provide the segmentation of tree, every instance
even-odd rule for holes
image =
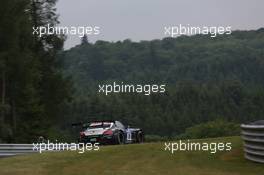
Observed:
[[[55,25],[58,23],[55,11],[55,1],[51,0],[23,0],[19,1],[11,0],[2,2],[0,8],[1,13],[0,18],[0,84],[0,129],[1,127],[0,135],[1,141],[10,142],[28,142],[34,140],[37,136],[47,132],[52,126],[53,121],[57,119],[60,115],[60,110],[69,96],[68,89],[70,85],[61,74],[59,68],[56,58],[58,51],[61,51],[63,44],[64,36],[52,35],[46,35],[41,38],[32,34],[32,27],[46,26],[48,24]]]
[[[65,39],[65,35],[59,35],[55,33],[51,35],[48,33],[41,37],[35,37],[35,51],[39,58],[41,66],[40,69],[41,74],[41,78],[39,84],[40,102],[43,107],[44,111],[41,124],[43,128],[53,125],[60,118],[62,109],[66,102],[70,97],[70,85],[69,81],[65,79],[62,75],[59,67],[60,65],[57,59],[57,55],[59,51],[62,51],[63,45]],[[59,23],[58,18],[55,7],[57,0],[31,0],[31,17],[33,26],[37,27],[50,25],[51,26],[55,26]],[[43,132],[47,133],[45,130]]]
[[[246,31],[232,32],[232,36],[221,36],[221,39],[212,41],[210,37],[202,35],[187,37],[169,38],[161,40],[134,42],[129,40],[114,42],[100,41],[86,46],[78,45],[70,50],[62,53],[61,58],[65,63],[64,74],[72,76],[76,90],[73,101],[69,118],[77,120],[90,116],[100,119],[102,114],[109,119],[118,119],[127,123],[131,123],[143,128],[147,134],[158,134],[172,137],[185,131],[188,127],[220,118],[228,121],[239,122],[261,119],[264,113],[263,87],[264,81],[263,77],[264,73],[263,54],[264,45],[263,43],[264,33],[261,29],[257,31]],[[166,84],[166,93],[147,96],[140,94],[114,94],[107,96],[98,93],[98,84],[112,84],[114,81],[118,83],[129,84]]]
[[[87,35],[85,34],[81,39],[81,45],[85,45],[89,43]]]

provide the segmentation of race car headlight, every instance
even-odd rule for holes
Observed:
[[[111,130],[107,130],[102,134],[105,135],[113,135],[113,131]]]

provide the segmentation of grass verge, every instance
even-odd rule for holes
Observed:
[[[83,154],[69,151],[26,155],[0,159],[0,174],[3,175],[176,175],[174,174],[181,175],[264,175],[264,165],[245,160],[243,156],[242,143],[240,137],[229,137],[227,138],[221,138],[201,140],[193,140],[193,142],[232,142],[232,150],[228,152],[219,152],[215,154],[212,154],[208,152],[194,151],[186,152],[176,152],[172,154],[167,151],[164,151],[164,143],[150,143],[135,145],[110,146],[100,147],[100,151],[94,152],[86,152]]]

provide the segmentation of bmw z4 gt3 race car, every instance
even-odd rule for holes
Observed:
[[[91,122],[83,124],[83,129],[80,133],[79,140],[77,140],[81,143],[90,143],[111,144],[119,144],[138,143],[142,143],[144,140],[144,134],[142,130],[138,128],[132,128],[128,127],[126,128],[121,122],[117,121],[93,121],[95,122]]]

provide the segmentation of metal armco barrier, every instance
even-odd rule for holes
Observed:
[[[33,153],[39,153],[39,150],[35,149],[33,145],[34,144],[0,144],[0,157],[5,157],[19,155]],[[41,150],[46,152],[49,151],[63,151],[63,149],[58,149],[48,150],[48,148],[47,146],[45,150]],[[73,144],[67,144],[70,146]],[[48,147],[51,148],[52,148],[52,146]]]
[[[262,121],[258,121],[248,124],[243,124],[241,125],[242,133],[242,139],[244,140],[244,144],[245,158],[252,161],[262,163],[264,163],[264,120],[260,120]]]
[[[0,157],[4,157],[18,155],[32,153],[37,152],[37,150],[34,151],[33,149],[33,145],[31,144],[0,144]]]

